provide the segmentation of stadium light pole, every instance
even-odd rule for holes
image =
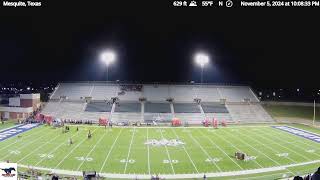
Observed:
[[[108,82],[108,71],[110,64],[111,64],[115,61],[116,57],[116,56],[115,52],[114,52],[110,50],[105,50],[107,51],[102,52],[100,56],[101,61],[106,65],[106,74],[107,72],[106,78]]]
[[[201,85],[203,82],[203,74],[204,66],[209,63],[209,56],[207,54],[201,53],[196,53],[194,57],[196,64],[200,65],[201,69]]]

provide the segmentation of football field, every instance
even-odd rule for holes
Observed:
[[[49,171],[55,169],[65,174],[80,175],[86,170],[94,170],[106,177],[129,177],[134,174],[142,178],[155,174],[166,175],[173,178],[194,177],[201,177],[204,173],[214,177],[224,176],[229,177],[233,175],[250,177],[255,174],[291,174],[299,172],[304,173],[309,171],[313,172],[320,163],[320,143],[274,128],[269,125],[233,126],[218,129],[198,127],[177,128],[167,127],[106,128],[95,126],[78,126],[79,131],[76,130],[76,126],[70,126],[70,131],[62,134],[62,128],[54,128],[44,125],[26,132],[17,137],[12,137],[0,143],[0,161],[7,161],[16,162],[23,167],[29,166]],[[301,125],[286,125],[319,134],[319,130]],[[249,157],[244,161],[235,159],[234,152],[245,152]],[[90,129],[93,138],[86,138]],[[68,143],[71,138],[74,144]]]

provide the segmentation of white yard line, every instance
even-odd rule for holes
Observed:
[[[169,161],[170,161],[171,169],[172,167],[173,174],[175,174],[175,172],[172,162],[168,149],[166,144],[165,147]],[[162,131],[162,129],[160,129],[161,137],[164,138]]]
[[[234,160],[235,159],[230,158],[230,156],[222,149],[209,138],[208,135],[205,134],[201,131],[199,131],[201,134],[209,140],[211,144],[215,146],[222,152],[233,162],[242,170],[244,169]]]
[[[211,159],[212,158],[208,153],[197,140],[193,137],[191,133],[190,132],[188,133],[192,140],[198,144],[198,145],[201,149],[207,156],[207,157]],[[222,172],[221,168],[218,166],[216,162],[214,162],[214,164],[217,168],[219,171],[220,172]]]
[[[206,173],[207,178],[208,177],[228,177],[232,176],[233,177],[243,175],[262,173],[277,171],[284,170],[288,170],[287,168],[293,167],[302,166],[310,164],[320,163],[320,160],[314,160],[316,161],[312,161],[295,164],[286,165],[274,167],[266,168],[255,169],[236,171],[223,172],[211,173]],[[107,178],[116,178],[137,179],[135,178],[142,179],[150,179],[150,175],[146,174],[122,174],[104,173],[100,173],[99,176]],[[83,171],[73,171],[58,169],[54,169],[42,167],[34,167],[32,166],[31,168],[39,170],[48,171],[52,172],[53,173],[66,175],[77,176],[82,176]],[[176,175],[168,174],[163,174],[162,173],[161,178],[170,179],[196,179],[203,178],[203,173],[199,173],[201,174],[174,174]],[[30,166],[26,165],[18,164],[19,167],[30,168]]]
[[[75,150],[84,142],[89,139],[85,138],[83,139],[85,140],[83,140],[79,143],[65,156],[55,167],[56,168],[58,168],[61,163],[65,161],[64,160],[70,156],[73,152]],[[91,132],[93,133],[98,129],[95,129]]]
[[[35,142],[39,139],[43,138],[43,136],[39,136],[39,137],[27,143],[23,144],[24,145],[17,147],[19,148],[15,148],[15,150],[19,150],[22,149],[27,146],[33,143],[34,142]],[[7,154],[7,155],[0,158],[4,159],[12,154],[8,153]],[[41,132],[40,130],[39,133]]]
[[[53,153],[57,150],[63,145],[66,143],[64,142],[62,142],[59,146],[55,146],[57,147],[48,153],[48,154],[52,154]],[[44,157],[40,159],[35,165],[36,166],[42,162],[42,161],[46,159],[46,157]],[[79,132],[76,133],[72,136],[70,137],[72,138],[80,133],[77,133]]]
[[[148,168],[149,176],[151,174],[150,161],[150,150],[149,145],[147,145],[148,155]],[[147,130],[147,143],[149,139],[148,132],[148,128]]]
[[[292,150],[289,148],[282,145],[276,141],[275,142],[275,143],[284,148],[300,156],[301,157],[302,157],[307,160],[309,161],[313,160],[297,152]],[[284,141],[276,136],[273,137],[279,140],[280,141]],[[271,136],[267,134],[262,131],[258,131],[261,132],[263,134],[268,135],[269,137]],[[299,146],[296,146],[293,144],[292,143],[293,146],[297,147]]]
[[[253,149],[266,157],[278,165],[282,165],[280,163],[274,160],[267,155],[261,151],[252,146],[248,143],[244,141],[240,138],[236,138],[238,139],[245,144],[246,144]],[[233,134],[226,131],[224,131],[230,134],[235,137]]]
[[[96,147],[101,141],[105,136],[107,133],[103,133],[105,134],[100,137],[102,138],[99,138],[99,140],[97,142],[87,154],[85,158],[86,160],[92,152],[93,152]],[[79,166],[78,165],[77,171],[80,169],[83,164],[84,164],[85,160],[84,161],[83,160]]]
[[[234,145],[232,145],[234,144],[228,141],[228,140],[220,136],[219,137],[219,133],[214,134],[219,138],[226,142],[239,151],[243,152],[243,151]],[[254,161],[259,167],[263,168],[263,166],[258,163],[257,160],[254,160]]]
[[[295,140],[297,139],[292,136],[289,136],[294,134],[287,133],[287,135],[288,135],[287,137],[293,140],[294,143],[288,143],[290,144],[294,144],[292,145],[296,146],[295,143],[301,143],[306,145],[312,148],[313,149],[317,149],[317,150],[320,148],[315,148],[314,145],[310,144],[305,142],[305,140],[308,140],[306,139],[301,139]],[[279,133],[277,129],[275,129],[274,132],[280,135],[282,135],[280,132],[279,130]],[[312,153],[314,154],[319,157],[320,157],[320,155],[318,153],[314,152]],[[305,152],[305,149],[304,149],[299,146],[296,147],[300,147],[298,148],[303,149]],[[283,131],[283,133],[286,133],[286,132]],[[282,141],[285,142],[286,144],[286,141]]]
[[[104,168],[107,161],[109,157],[109,156],[113,149],[115,144],[116,144],[117,141],[119,137],[122,132],[123,129],[121,129],[113,143],[104,161],[102,166],[101,167],[100,171],[98,172],[101,173],[103,169]]]
[[[26,138],[27,138],[33,135],[41,133],[43,130],[41,130],[35,133],[32,133],[26,136],[22,136],[22,139],[18,139],[14,142],[9,144],[6,146],[1,148],[0,151],[3,151],[1,150],[8,148],[6,147],[10,147],[15,144]],[[15,137],[11,137],[8,139],[13,138]],[[23,134],[22,132],[21,134]]]
[[[260,144],[261,144],[272,151],[277,153],[281,153],[280,152],[272,148],[268,145],[265,144],[260,141],[253,138],[250,137],[252,136],[247,136],[248,135],[242,134],[244,135],[247,137],[252,139]],[[266,136],[262,136],[258,133],[253,135],[257,136],[261,136],[260,137],[265,139],[269,141],[271,140],[267,138],[264,137]],[[299,163],[298,162],[294,160],[287,156],[288,157],[284,157],[295,163]],[[274,144],[278,145],[280,144],[276,143]],[[249,131],[246,132],[250,133]]]
[[[0,129],[0,132],[2,132],[12,128],[15,128],[19,126],[23,126],[23,124],[19,124],[17,125],[12,126],[2,129]]]
[[[126,172],[128,163],[131,151],[131,149],[134,137],[136,130],[134,127],[133,130],[131,141],[129,147],[127,156],[126,161],[125,167],[124,170],[124,175]]]
[[[28,157],[34,153],[38,150],[42,148],[44,146],[55,140],[59,137],[61,136],[61,134],[59,135],[54,138],[53,138],[49,141],[48,141],[40,146],[39,146],[28,154],[16,162],[18,163]]]
[[[190,156],[188,152],[185,147],[185,145],[182,145],[182,146],[190,161],[195,169],[197,173],[199,173],[198,169],[193,161]],[[171,129],[171,131],[173,131],[175,135],[178,139],[180,139],[178,135],[177,134],[174,129]]]

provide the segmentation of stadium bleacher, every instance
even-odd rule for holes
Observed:
[[[212,118],[223,119],[230,122],[273,122],[272,118],[263,108],[259,103],[259,100],[248,86],[185,85],[169,85],[155,84],[138,85],[128,84],[130,85],[112,83],[98,82],[89,82],[87,83],[60,83],[52,95],[50,100],[42,111],[45,114],[51,115],[57,118],[86,119],[97,122],[100,117],[104,117],[111,118],[115,121],[152,121],[156,120],[161,121],[169,121],[174,117],[180,118],[182,121],[186,121],[192,123],[197,123],[202,121],[206,118]],[[112,106],[111,98],[118,97],[117,105]],[[84,99],[85,97],[92,98],[87,104]],[[200,105],[194,102],[196,98],[201,100]],[[139,101],[143,97],[147,101],[143,103]],[[173,102],[167,102],[170,97]],[[220,102],[225,99],[225,104]],[[67,98],[60,99],[65,96]]]
[[[145,106],[145,110],[143,110],[147,113],[171,113],[171,111],[170,104],[168,103],[151,103],[147,102],[149,103],[145,103],[144,108]]]
[[[229,111],[227,109],[225,105],[219,103],[209,102],[204,102],[202,103],[201,104],[202,108],[205,114],[206,113],[229,113]]]
[[[199,104],[193,103],[175,103],[173,104],[174,108],[174,112],[177,113],[201,113],[201,111],[198,105]]]
[[[140,113],[141,111],[141,103],[138,102],[134,103],[130,102],[132,103],[128,102],[122,102],[118,104],[115,107],[114,113],[115,112],[136,112]]]
[[[85,111],[92,112],[110,112],[112,108],[112,105],[105,102],[91,102],[89,103],[88,103],[85,109]]]

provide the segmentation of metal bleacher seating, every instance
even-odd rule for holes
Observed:
[[[204,113],[229,113],[229,112],[224,104],[220,104],[219,102],[202,102],[201,104],[202,110],[203,108]]]
[[[90,94],[93,100],[109,100],[113,97],[116,97],[119,89],[116,85],[110,84],[111,85],[107,85],[104,83],[95,83],[91,86],[93,86],[92,90]]]
[[[219,93],[218,88],[213,86],[197,86],[199,87],[195,87],[194,89],[196,96],[195,98],[198,98],[202,100],[202,102],[219,102],[221,98],[220,94]]]
[[[143,88],[142,92],[142,96],[146,98],[148,101],[153,102],[165,102],[166,99],[170,97],[169,94],[169,86],[167,85],[145,85]]]
[[[66,96],[68,98],[66,99],[75,100],[79,100],[84,97],[89,96],[90,93],[92,88],[92,85],[87,83],[61,83],[58,88],[54,93],[51,99],[59,99],[61,95],[62,96]]]
[[[110,112],[112,108],[112,104],[104,102],[91,102],[87,104],[85,110],[85,111],[90,112]]]
[[[137,102],[133,103],[135,102],[121,102],[115,106],[115,108],[114,112],[130,112],[141,113],[141,103]]]
[[[201,113],[201,111],[199,107],[196,103],[175,103],[173,104],[174,108],[174,112],[177,113]]]
[[[251,102],[260,102],[254,94],[249,87],[238,87],[234,86],[236,87],[219,87],[218,89],[221,94],[221,96],[222,98],[227,100],[227,102],[243,102],[245,98],[246,99],[250,99]]]
[[[104,82],[90,82],[84,83],[60,83],[52,95],[42,112],[42,113],[54,116],[54,117],[63,119],[86,120],[90,120],[97,122],[100,117],[106,117],[115,122],[128,121],[170,121],[176,117],[191,124],[193,123],[197,124],[202,122],[205,118],[222,120],[226,120],[230,122],[273,122],[272,118],[263,108],[259,103],[259,100],[248,86],[228,86],[206,85],[176,85],[146,84],[144,85],[108,83]],[[194,102],[195,98],[201,99],[200,105]],[[116,101],[111,101],[112,97],[117,97]],[[142,97],[145,98],[145,102],[140,102]],[[92,97],[87,101],[85,97]],[[168,102],[169,97],[173,102]],[[225,105],[221,102],[225,99]],[[111,103],[116,102],[116,104]]]
[[[148,113],[171,113],[170,104],[168,103],[151,103],[147,102],[149,103],[145,103],[145,112]]]

